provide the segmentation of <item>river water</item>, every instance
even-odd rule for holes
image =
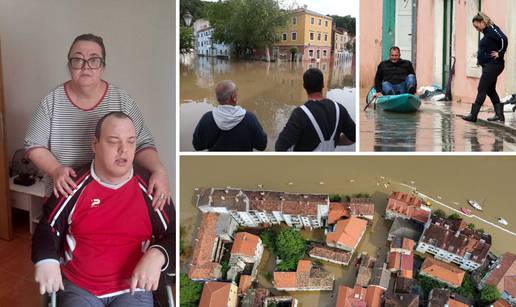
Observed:
[[[484,212],[477,216],[498,225],[495,220],[501,215],[509,222],[509,226],[502,227],[511,232],[516,232],[516,214],[514,208],[514,196],[512,190],[516,157],[444,156],[439,157],[417,156],[412,157],[386,156],[344,156],[308,157],[304,156],[244,157],[238,156],[226,157],[218,156],[214,157],[182,156],[180,163],[180,201],[181,225],[184,229],[183,240],[187,246],[192,244],[194,232],[199,223],[199,212],[192,202],[193,191],[195,187],[228,186],[256,189],[258,184],[262,184],[265,189],[300,192],[350,194],[364,192],[371,193],[375,204],[375,219],[373,225],[368,229],[356,251],[374,255],[387,250],[386,239],[389,223],[380,217],[384,213],[389,193],[393,190],[410,191],[403,184],[414,186],[420,191],[449,206],[457,209],[466,205],[466,199],[475,199],[484,205]],[[353,286],[357,271],[352,265],[345,267],[326,263],[323,268],[334,273],[336,282],[333,292],[293,292],[292,295],[300,300],[301,306],[335,306],[337,285]],[[516,252],[516,236],[476,219],[466,218],[467,222],[472,222],[493,236],[493,245],[491,250],[498,255],[506,251]],[[266,252],[261,263],[262,270],[272,271],[274,267],[274,259]],[[271,287],[270,282],[260,275],[259,283],[264,286]],[[435,202],[432,207],[442,209],[448,213],[453,212]],[[310,236],[323,239],[323,233],[315,233]],[[383,183],[390,183],[386,189]]]
[[[243,61],[219,59],[211,57],[200,57],[192,56],[181,56],[180,66],[180,151],[193,151],[192,140],[192,135],[196,125],[203,114],[211,110],[217,105],[214,92],[214,88],[217,82],[227,79],[231,79],[236,83],[238,90],[238,103],[244,108],[256,114],[268,136],[267,150],[272,151],[278,135],[287,121],[293,109],[306,101],[306,94],[302,85],[302,76],[305,70],[312,67],[317,67],[323,72],[325,83],[325,93],[327,97],[344,105],[354,120],[356,112],[355,107],[355,61],[352,56],[340,61],[315,63],[303,62],[279,62]],[[355,145],[338,147],[338,151],[355,151]]]

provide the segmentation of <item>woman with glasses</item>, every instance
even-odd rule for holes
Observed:
[[[503,104],[500,103],[500,99],[496,91],[496,85],[498,76],[504,71],[504,55],[506,51],[508,42],[507,36],[500,29],[488,16],[481,12],[472,18],[473,27],[484,34],[483,38],[479,42],[477,57],[477,64],[482,67],[482,74],[478,85],[478,89],[476,99],[472,105],[470,114],[462,117],[466,121],[476,122],[478,113],[485,100],[486,96],[490,98],[495,111],[495,116],[487,119],[490,121],[498,121],[505,122],[503,111]]]
[[[107,82],[102,79],[106,63],[106,52],[102,38],[92,34],[83,34],[74,39],[68,54],[68,67],[70,74],[70,80],[54,88],[40,103],[34,113],[25,138],[25,147],[28,157],[35,165],[52,179],[52,186],[48,187],[47,194],[63,195],[67,196],[77,187],[73,179],[76,175],[73,169],[91,162],[94,156],[91,145],[97,121],[105,115],[114,111],[120,111],[130,116],[134,122],[137,133],[137,152],[134,161],[151,173],[148,192],[153,195],[153,206],[160,208],[170,201],[170,192],[168,179],[165,169],[158,156],[152,135],[144,123],[143,117],[134,100],[129,96],[127,92]]]

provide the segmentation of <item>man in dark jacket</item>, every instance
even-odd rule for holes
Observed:
[[[378,67],[375,78],[375,82],[376,96],[402,94],[406,93],[415,94],[416,90],[416,78],[412,63],[409,61],[400,58],[400,49],[394,45],[389,51],[389,60],[383,61],[378,65]]]
[[[303,85],[307,93],[308,101],[303,105],[294,109],[287,123],[279,135],[275,145],[275,151],[285,151],[289,150],[298,151],[334,151],[337,145],[350,145],[355,143],[355,124],[344,106],[324,97],[322,93],[324,86],[324,81],[322,72],[316,68],[310,68],[303,74]]]
[[[219,106],[213,110],[203,115],[196,128],[193,135],[193,147],[197,150],[222,151],[251,151],[254,149],[262,151],[265,150],[267,143],[267,136],[255,115],[238,106],[237,91],[235,83],[230,80],[226,80],[219,82],[216,86],[215,91]]]

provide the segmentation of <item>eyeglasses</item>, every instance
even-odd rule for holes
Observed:
[[[97,69],[101,68],[104,63],[104,59],[100,57],[94,57],[87,59],[88,60],[81,58],[69,58],[69,63],[72,69],[83,69],[87,63],[89,68],[92,69]]]

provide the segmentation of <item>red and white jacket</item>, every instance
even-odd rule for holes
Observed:
[[[174,246],[175,232],[174,205],[165,205],[163,210],[156,211],[151,207],[152,197],[147,194],[147,181],[137,174],[133,174],[122,184],[115,187],[101,182],[95,175],[92,167],[87,167],[77,172],[77,187],[69,197],[60,196],[58,199],[53,196],[45,203],[42,217],[33,235],[32,248],[32,260],[35,264],[47,261],[60,261],[63,276],[79,287],[99,297],[106,297],[120,294],[129,291],[130,279],[136,265],[148,248],[158,248],[164,255],[167,260],[161,271],[172,272],[175,265]]]

